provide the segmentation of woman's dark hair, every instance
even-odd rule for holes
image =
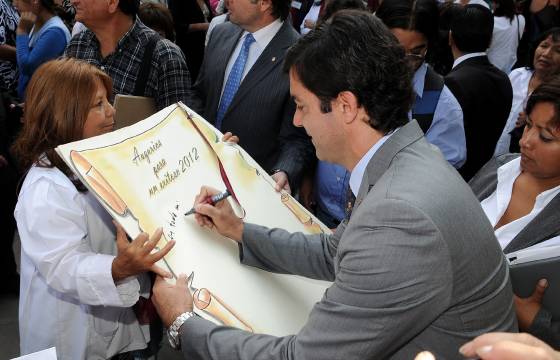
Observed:
[[[525,110],[527,115],[531,116],[530,115],[536,105],[540,103],[551,103],[554,107],[554,116],[550,121],[555,128],[560,128],[560,77],[557,76],[552,79],[548,81],[543,83],[536,88],[529,97],[527,101],[526,109]]]
[[[157,3],[148,3],[150,2],[141,4],[138,12],[138,16],[143,23],[154,31],[158,32],[162,31],[165,35],[165,38],[171,41],[175,42],[175,32],[173,20],[171,13],[168,8],[161,4]]]
[[[509,19],[511,24],[513,20],[516,12],[515,7],[514,0],[494,0],[495,5],[494,16],[497,17],[505,17]]]
[[[552,37],[552,41],[556,43],[560,41],[560,27],[554,27],[542,33],[532,42],[528,57],[527,68],[533,70],[534,68],[534,58],[536,50],[539,46],[541,42],[548,38],[549,36]]]

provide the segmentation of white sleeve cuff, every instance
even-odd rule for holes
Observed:
[[[129,277],[120,281],[116,285],[113,279],[111,269],[114,256],[110,255],[97,254],[97,255],[88,257],[81,262],[78,268],[77,275],[78,292],[81,302],[92,305],[114,306],[121,307],[129,307],[135,304],[138,300],[140,287],[139,283],[135,277]]]

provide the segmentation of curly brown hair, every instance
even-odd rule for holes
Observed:
[[[16,158],[20,169],[25,172],[34,164],[40,167],[56,167],[69,177],[73,174],[54,149],[59,145],[83,139],[83,128],[93,101],[98,81],[102,82],[108,94],[112,93],[112,82],[109,76],[91,64],[79,60],[68,58],[63,58],[46,62],[36,70],[31,79],[27,88],[22,130],[12,147],[12,151]],[[84,189],[81,184],[74,182],[79,191]],[[46,154],[46,160],[41,157]]]

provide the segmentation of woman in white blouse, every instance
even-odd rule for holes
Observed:
[[[72,173],[54,150],[57,145],[106,133],[112,131],[114,110],[106,98],[112,89],[111,78],[90,64],[72,59],[62,59],[45,63],[35,73],[28,85],[23,129],[13,149],[23,169],[28,170],[20,190],[15,215],[21,240],[21,273],[19,315],[21,355],[56,346],[58,359],[107,359],[116,355],[145,348],[150,339],[147,327],[139,324],[131,307],[138,301],[140,292],[139,274],[150,270],[167,277],[171,275],[154,264],[170,250],[173,244],[151,254],[161,235],[161,230],[156,231],[149,239],[147,234],[142,234],[129,243],[122,228],[118,227],[115,242],[115,228],[109,215]]]
[[[523,16],[519,14],[515,14],[514,0],[495,0],[494,19],[494,25],[491,43],[487,53],[489,61],[498,68],[507,74],[509,74],[513,66],[517,60],[517,49],[525,27],[525,20]]]
[[[536,87],[556,76],[560,75],[560,28],[554,28],[541,34],[534,44],[531,55],[532,61],[532,66],[525,68],[519,68],[512,71],[509,75],[513,91],[512,105],[509,117],[496,146],[494,156],[500,155],[510,152],[511,138],[511,132],[517,127],[523,127],[525,117],[523,110],[528,97]]]
[[[474,192],[481,201],[481,205],[495,230],[496,236],[505,253],[509,253],[530,248],[547,247],[560,245],[560,163],[560,79],[555,79],[543,84],[536,88],[528,99],[526,108],[527,116],[526,125],[520,143],[521,154],[507,154],[493,159],[483,167],[469,183]],[[560,324],[542,307],[540,300],[548,284],[542,279],[536,286],[535,295],[525,299],[515,297],[515,303],[520,329],[529,332],[547,342],[556,348],[560,347]]]

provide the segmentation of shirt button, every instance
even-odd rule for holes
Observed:
[[[341,178],[339,177],[336,178],[337,182],[340,182]]]
[[[105,70],[105,66],[101,66],[101,68],[100,66],[101,70],[105,71],[103,70]]]

